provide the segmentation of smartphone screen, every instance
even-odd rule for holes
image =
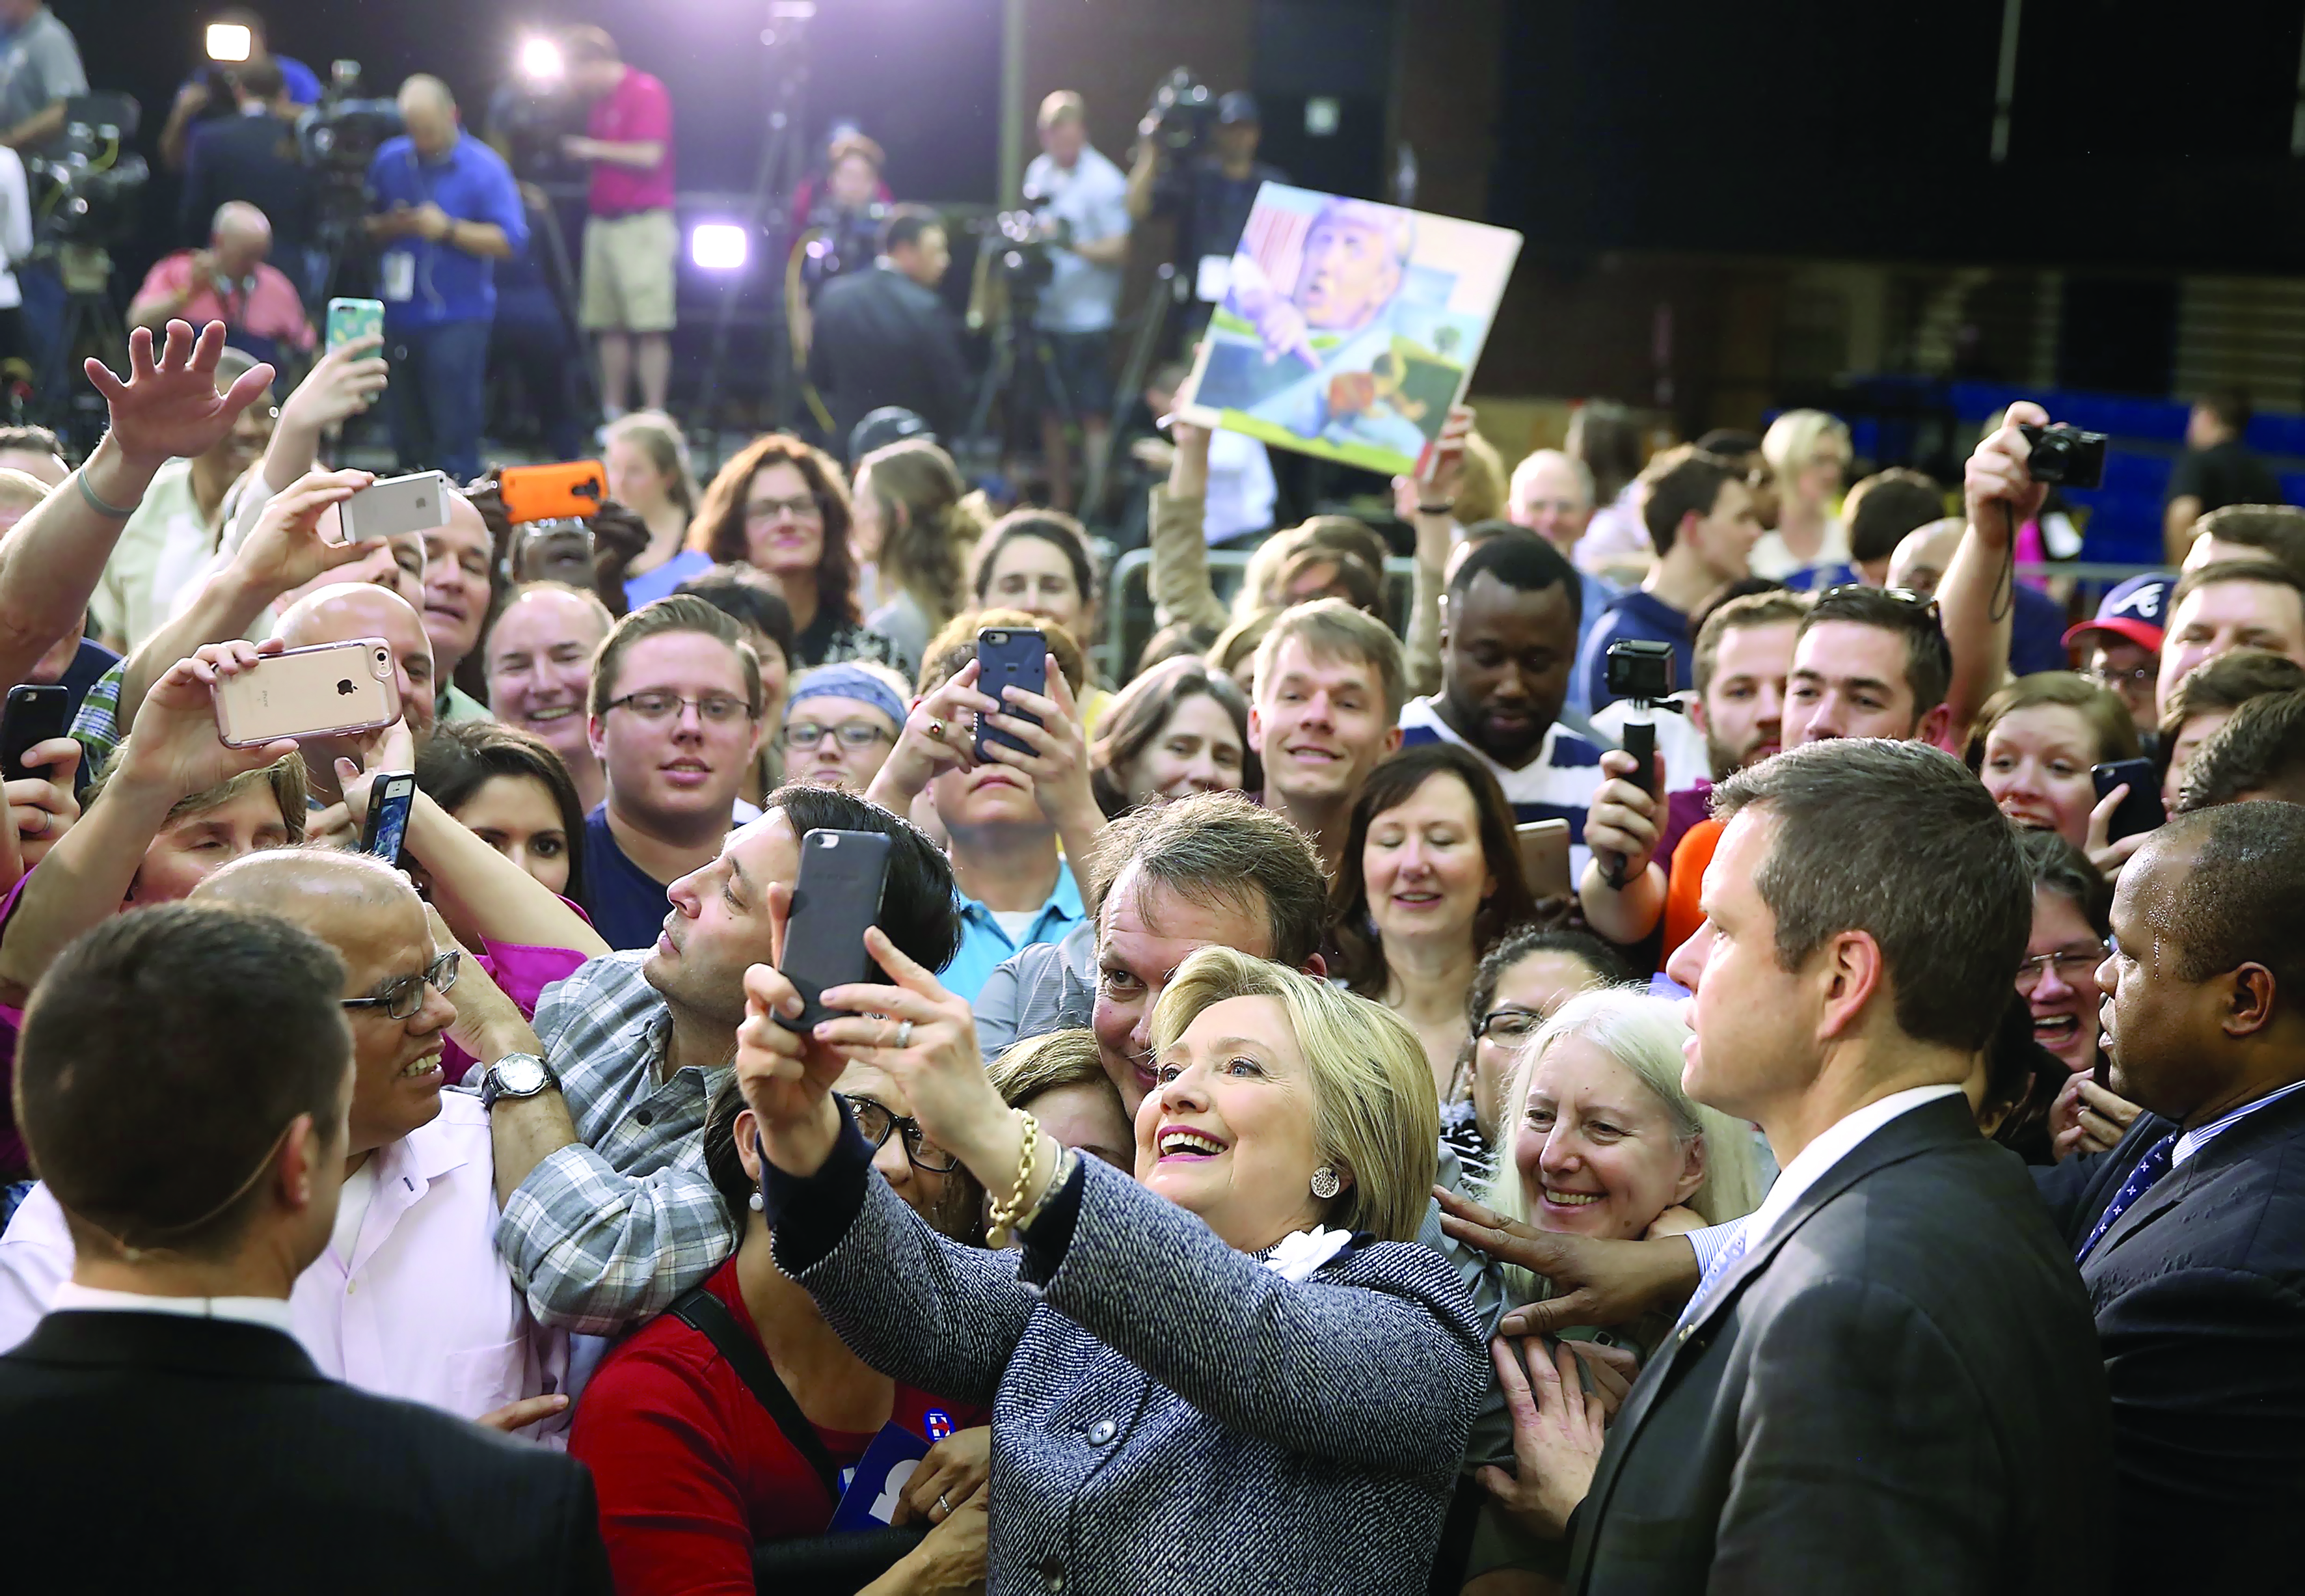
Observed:
[[[372,783],[361,850],[390,864],[398,865],[417,782],[412,772],[383,772]]]

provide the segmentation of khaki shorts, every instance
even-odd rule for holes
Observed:
[[[613,218],[589,218],[584,235],[581,291],[581,325],[589,331],[668,332],[676,326],[675,268],[678,240],[673,212],[660,209]]]

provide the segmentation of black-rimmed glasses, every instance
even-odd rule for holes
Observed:
[[[867,1097],[847,1097],[846,1100],[861,1133],[877,1152],[893,1132],[901,1132],[905,1152],[914,1167],[927,1173],[946,1174],[958,1167],[959,1158],[926,1139],[918,1121],[897,1114],[881,1104]]]
[[[438,956],[421,974],[400,977],[370,996],[341,1000],[344,1008],[381,1008],[391,1020],[404,1020],[413,1017],[422,1006],[424,987],[428,986],[445,994],[454,986],[460,969],[460,951],[453,949]]]
[[[1533,1010],[1513,1005],[1504,1005],[1493,1010],[1482,1018],[1476,1029],[1476,1037],[1506,1046],[1516,1046],[1531,1035],[1544,1023],[1544,1016]]]

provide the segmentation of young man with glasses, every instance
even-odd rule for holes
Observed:
[[[794,680],[788,695],[785,725],[781,734],[787,779],[860,794],[865,792],[890,755],[907,713],[906,695],[892,671],[861,661],[807,670]]]
[[[461,998],[488,986],[486,976],[434,941],[424,906],[404,877],[378,859],[351,852],[285,848],[251,854],[214,873],[187,900],[276,916],[310,934],[341,960],[352,1063],[342,1191],[329,1242],[297,1277],[286,1307],[291,1329],[323,1374],[368,1390],[511,1429],[564,1413],[567,1338],[537,1325],[495,1248],[496,1199],[488,1114],[471,1095],[444,1092],[443,1050]],[[20,1340],[73,1269],[73,1244],[55,1197],[38,1188],[0,1244],[0,1345]]]
[[[733,619],[700,598],[677,595],[646,606],[618,623],[600,648],[591,684],[588,741],[605,777],[606,797],[588,815],[585,836],[588,912],[612,949],[639,949],[655,943],[669,906],[666,887],[715,860],[731,825],[739,792],[762,736],[760,663]]]
[[[2174,585],[2165,574],[2148,573],[2124,581],[2105,593],[2093,619],[2072,627],[2063,637],[2066,647],[2085,649],[2082,672],[2121,697],[2131,712],[2141,740],[2150,752],[2158,730],[2156,695],[2160,655]]]

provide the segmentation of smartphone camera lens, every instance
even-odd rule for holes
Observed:
[[[372,671],[378,680],[389,679],[392,670],[392,657],[388,649],[380,647],[372,651]]]

